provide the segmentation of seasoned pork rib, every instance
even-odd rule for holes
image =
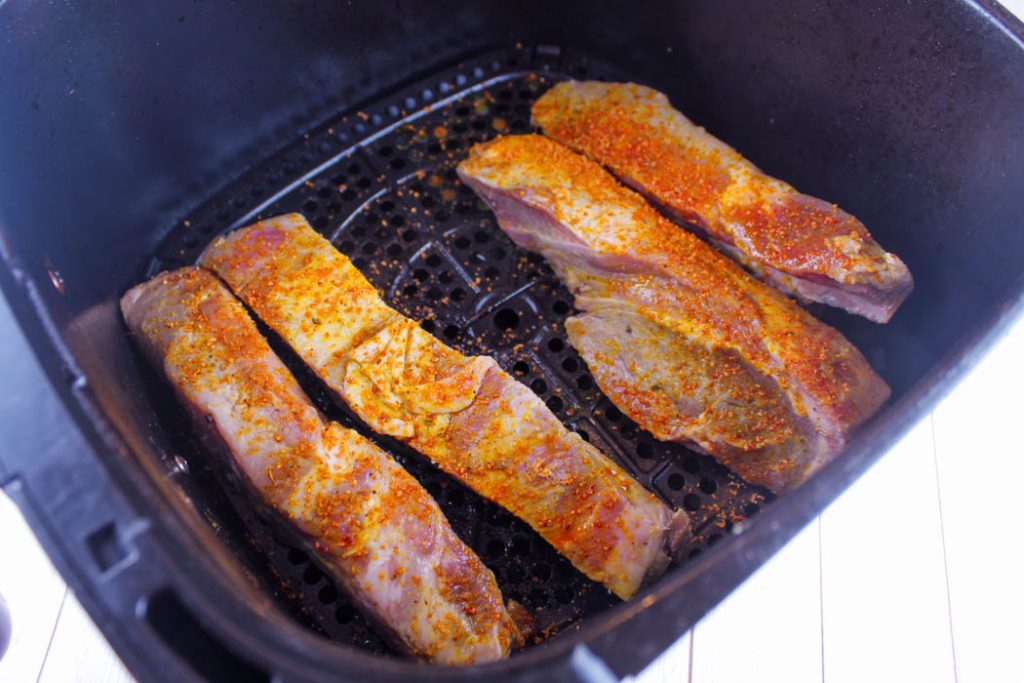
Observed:
[[[403,440],[485,497],[490,498],[527,522],[586,575],[603,583],[623,599],[632,596],[644,579],[661,574],[688,524],[683,512],[674,514],[608,458],[563,426],[535,394],[502,371],[491,357],[467,357],[440,342],[412,321],[387,306],[355,266],[321,237],[297,214],[265,221],[217,240],[202,259],[313,368],[353,411],[376,431]]]
[[[570,289],[582,314],[566,321],[567,333],[605,393],[625,413],[660,440],[690,442],[719,458],[748,480],[780,492],[800,483],[841,449],[848,431],[875,411],[890,392],[860,354],[840,333],[817,321],[789,299],[762,284],[689,232],[679,229],[595,163],[549,139],[535,135],[507,137],[476,145],[458,168],[459,176],[489,203],[502,227],[518,245],[543,254]]]
[[[721,248],[765,280],[785,292],[841,308],[879,322],[887,322],[914,287],[910,272],[899,258],[881,248],[860,221],[830,203],[799,193],[787,184],[766,175],[730,147],[697,126],[672,107],[665,94],[634,84],[568,81],[556,85],[535,103],[532,116],[548,136],[602,163],[628,185],[641,192],[675,218],[698,227]]]
[[[354,431],[325,421],[263,338],[243,307],[218,279],[203,269],[189,268],[161,275],[128,291],[120,302],[127,324],[155,364],[161,367],[198,424],[226,448],[235,465],[261,496],[305,533],[342,588],[399,648],[438,663],[455,664],[490,661],[506,657],[517,632],[505,608],[493,574],[454,533],[439,508],[423,487],[383,451]]]

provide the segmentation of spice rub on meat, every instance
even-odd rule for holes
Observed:
[[[723,250],[773,286],[804,299],[829,304],[878,322],[887,322],[914,287],[908,267],[895,255],[884,250],[859,220],[832,204],[796,191],[793,187],[760,171],[739,153],[692,122],[671,106],[665,94],[637,84],[569,81],[554,86],[533,105],[532,117],[545,134],[603,164],[627,185],[642,193],[674,218],[698,228]]]
[[[587,576],[602,583],[622,598],[631,597],[645,580],[662,573],[689,526],[684,512],[673,512],[601,452],[567,429],[532,391],[506,374],[491,357],[468,357],[437,340],[414,321],[391,309],[350,260],[314,231],[301,215],[291,214],[260,222],[216,240],[202,257],[202,264],[216,272],[320,377],[372,429],[404,441],[470,487],[524,520]]]
[[[660,440],[686,442],[712,454],[749,481],[777,491],[790,490],[826,463],[842,448],[851,429],[871,415],[889,397],[889,388],[841,333],[815,319],[789,299],[751,277],[737,265],[692,234],[676,227],[634,192],[620,184],[598,164],[546,137],[522,134],[475,145],[458,168],[459,176],[491,206],[501,227],[520,246],[542,254],[573,293],[581,314],[566,321],[567,336],[586,361],[599,386],[619,409]]]
[[[454,533],[435,501],[418,482],[382,450],[356,432],[322,418],[241,305],[214,275],[196,267],[159,275],[128,291],[120,303],[129,328],[155,365],[163,371],[198,425],[227,451],[239,471],[260,496],[300,530],[353,602],[399,649],[438,663],[459,665],[505,658],[519,635],[502,600],[494,575]]]

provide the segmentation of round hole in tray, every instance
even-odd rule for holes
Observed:
[[[577,378],[576,383],[578,388],[585,391],[592,389],[594,384],[592,378],[588,375],[582,375]]]
[[[338,599],[338,593],[335,587],[331,585],[325,585],[318,593],[318,599],[321,604],[330,604],[334,602]]]
[[[649,441],[640,441],[636,447],[636,453],[639,458],[646,459],[652,458],[654,453],[654,447]]]
[[[568,303],[564,301],[558,300],[553,305],[553,310],[556,314],[561,315],[565,315],[569,313],[570,307]]]
[[[434,268],[438,266],[442,263],[442,257],[435,253],[428,256],[425,261],[428,267]]]
[[[347,624],[352,622],[355,617],[355,610],[350,604],[344,604],[337,609],[335,613],[335,619],[340,624]]]
[[[426,294],[428,301],[436,301],[442,298],[443,295],[441,290],[436,286],[432,286],[427,290]]]
[[[393,158],[389,163],[389,167],[395,170],[400,170],[406,166],[406,161],[401,158]]]
[[[455,247],[459,249],[466,249],[471,245],[471,241],[468,237],[464,236],[460,236],[454,240]]]
[[[361,250],[363,254],[368,255],[372,255],[376,253],[378,249],[377,243],[373,242],[367,242],[362,245]]]
[[[422,282],[429,278],[429,273],[426,269],[418,268],[413,271],[413,277],[417,280]]]
[[[387,249],[387,254],[392,257],[398,257],[402,252],[402,248],[400,245],[392,243],[394,244],[389,245]]]
[[[392,226],[397,227],[401,227],[405,225],[406,219],[403,215],[399,214],[395,214],[390,216],[388,221]]]
[[[690,511],[697,511],[701,506],[701,499],[697,494],[689,493],[683,497],[683,504],[684,508]]]
[[[407,229],[402,234],[402,239],[408,242],[413,241],[418,238],[418,233],[412,229]]]
[[[590,442],[591,438],[589,432],[585,429],[578,426],[575,430],[578,435],[586,442]]]
[[[302,204],[302,210],[307,213],[311,213],[316,211],[318,207],[317,202],[313,200],[308,200]]]
[[[435,321],[431,319],[425,319],[420,324],[421,328],[425,331],[432,334],[435,329]]]
[[[545,402],[547,406],[551,411],[556,413],[562,410],[564,406],[564,402],[560,397],[556,396],[552,396]]]
[[[667,484],[669,488],[675,491],[681,490],[685,484],[685,478],[679,472],[672,472],[667,479]],[[698,508],[699,506],[699,498],[698,500]]]
[[[547,345],[548,349],[553,352],[558,353],[564,350],[566,344],[559,338],[552,338]]]
[[[700,471],[701,467],[700,459],[695,454],[689,454],[684,457],[682,465],[685,472],[692,474],[694,474]]]
[[[715,493],[717,489],[717,483],[713,479],[707,478],[702,478],[699,483],[699,487],[702,492],[706,494],[710,495]]]
[[[322,579],[323,575],[315,566],[311,565],[303,571],[303,580],[306,584],[313,585],[317,583]]]
[[[502,273],[498,268],[493,266],[488,266],[484,271],[484,276],[490,279],[496,278]]]
[[[395,209],[395,205],[391,200],[386,200],[381,202],[378,206],[379,210],[383,213],[389,213]]]
[[[616,422],[622,418],[622,413],[613,405],[609,406],[606,412],[606,416],[609,421]]]
[[[460,288],[455,288],[450,292],[450,296],[451,300],[457,303],[463,301],[466,296],[466,291]]]
[[[548,388],[546,383],[544,379],[540,378],[537,378],[530,382],[530,387],[533,391],[539,395],[546,393]]]
[[[438,276],[438,280],[443,284],[450,284],[454,279],[454,274],[448,270],[443,270]]]
[[[494,324],[499,330],[508,331],[515,329],[519,323],[519,315],[515,310],[508,308],[503,308],[496,312],[493,319]]]
[[[637,433],[637,428],[632,424],[627,423],[621,426],[620,433],[623,437],[627,439],[634,439]]]
[[[418,287],[414,284],[410,284],[405,286],[402,291],[404,296],[410,297],[415,295],[418,291]]]
[[[578,370],[579,366],[578,361],[574,358],[570,357],[564,359],[561,365],[563,369],[567,372],[574,373]]]
[[[493,259],[499,260],[503,259],[507,254],[506,249],[500,246],[496,246],[491,253]]]
[[[443,336],[447,339],[451,340],[456,338],[460,335],[460,330],[457,326],[453,325],[447,325],[443,331]]]
[[[528,374],[530,370],[529,364],[524,361],[517,361],[513,366],[513,372],[518,375],[522,376]]]
[[[491,238],[491,234],[488,232],[483,230],[479,230],[474,233],[474,239],[479,243],[484,243],[489,242]]]

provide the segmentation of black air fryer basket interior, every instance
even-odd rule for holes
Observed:
[[[592,7],[589,3],[315,3],[309,4],[48,6],[14,2],[0,8],[0,252],[5,262],[0,282],[28,340],[11,367],[1,419],[0,481],[25,512],[59,568],[134,673],[145,679],[411,680],[485,675],[510,679],[600,679],[637,672],[785,542],[915,422],[1020,308],[1024,243],[1024,55],[1018,26],[998,8],[959,3],[657,2]],[[685,558],[661,580],[625,605],[575,571],[529,528],[448,477],[398,443],[377,439],[437,497],[456,530],[495,572],[504,594],[525,604],[538,618],[538,640],[506,662],[463,670],[432,668],[393,655],[286,530],[274,524],[224,467],[194,441],[166,386],[132,348],[115,308],[119,294],[151,273],[194,262],[209,240],[232,227],[288,211],[299,211],[367,274],[389,302],[465,352],[487,353],[536,392],[568,426],[596,444],[663,499],[690,512],[698,533]],[[911,267],[918,289],[885,327],[820,306],[812,311],[852,339],[894,389],[893,398],[838,460],[797,491],[777,500],[701,455],[654,441],[609,405],[563,336],[572,299],[542,261],[512,246],[474,195],[454,178],[454,165],[479,139],[530,130],[529,104],[551,84],[565,78],[634,80],[665,90],[679,108],[773,174],[848,208]],[[326,414],[362,429],[284,349],[279,349]],[[37,371],[32,350],[52,385]]]

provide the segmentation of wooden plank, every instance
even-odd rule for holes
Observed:
[[[736,681],[785,681],[789,683],[817,682],[821,680],[821,624],[819,530],[816,519],[706,617],[694,627],[692,637],[692,683],[730,683]],[[677,683],[684,678],[665,679]]]
[[[51,645],[39,678],[39,683],[65,683],[69,681],[88,681],[92,683],[130,683],[134,680],[100,633],[73,594],[69,591],[54,633]]]
[[[0,563],[0,593],[7,602],[12,621],[12,639],[7,652],[0,661],[0,681],[35,681],[43,665],[66,591],[65,584],[52,565],[12,501],[0,492],[0,536],[3,540],[4,549]]]
[[[1018,397],[1024,386],[1024,320],[1019,322],[980,365],[934,412],[934,425],[939,482],[946,547],[950,602],[959,683],[1024,680],[1024,665],[1020,663],[1024,586],[1020,576],[1024,558],[1020,533],[1015,530],[1020,514],[1021,484],[1024,479],[1024,447],[1016,430],[1022,422],[1022,403]]]
[[[822,514],[821,531],[824,678],[831,683],[875,681],[906,681],[953,682],[955,676],[931,422],[926,419]]]

